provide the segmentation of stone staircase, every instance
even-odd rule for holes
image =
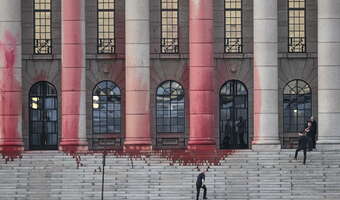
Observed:
[[[300,200],[340,200],[340,151],[321,152],[317,151],[308,153],[307,165],[302,165],[302,151],[297,162],[293,158],[294,150],[282,150],[278,152],[256,152],[249,150],[235,152],[222,161],[220,166],[211,166],[206,175],[206,184],[208,188],[208,199],[229,200],[260,200],[264,199],[275,200],[283,199]],[[102,154],[82,155],[79,169],[74,158],[61,152],[53,151],[39,152],[24,152],[22,159],[17,159],[6,164],[4,160],[0,160],[0,200],[38,199],[43,200],[82,200],[101,199],[102,179]],[[145,159],[130,159],[124,155],[120,157],[108,155],[106,160],[105,175],[104,200],[188,200],[195,199],[195,183],[198,172],[195,166],[181,166],[177,164],[171,165],[167,159],[155,155]]]

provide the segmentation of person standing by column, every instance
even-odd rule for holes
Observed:
[[[310,132],[312,143],[311,141],[312,145],[311,148],[314,149],[316,148],[316,144],[317,128],[317,123],[313,116],[310,117],[311,125]]]
[[[240,116],[239,119],[239,121],[237,125],[238,130],[239,142],[241,148],[244,148],[245,144],[244,140],[245,126],[245,122],[242,116]]]

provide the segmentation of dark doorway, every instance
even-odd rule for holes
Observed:
[[[30,90],[29,95],[29,126],[30,150],[54,150],[58,149],[58,108],[57,91],[53,85],[45,81],[41,81],[33,85]]]
[[[247,89],[244,84],[240,81],[236,80],[230,80],[225,83],[222,87],[220,91],[220,121],[219,125],[220,135],[220,149],[245,149],[249,148],[248,125],[248,93]]]

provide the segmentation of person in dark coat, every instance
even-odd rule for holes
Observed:
[[[311,148],[314,149],[315,149],[316,145],[317,128],[317,123],[313,116],[312,115],[310,119],[311,123],[310,134],[311,142],[311,146],[310,150]]]
[[[232,129],[231,122],[229,119],[228,121],[226,121],[224,129],[223,147],[225,148],[229,147],[230,142],[232,133]]]
[[[304,156],[303,164],[307,163],[306,162],[307,156],[307,148],[309,140],[307,135],[310,131],[311,130],[307,127],[302,133],[299,133],[299,141],[298,146],[295,153],[295,160],[297,159],[298,153],[299,151],[303,150]]]
[[[245,121],[244,121],[242,116],[240,116],[239,119],[239,121],[237,125],[238,129],[238,132],[240,144],[242,147],[245,146],[244,138],[245,128]]]
[[[197,193],[196,200],[199,200],[200,191],[201,187],[204,191],[203,195],[203,199],[207,199],[207,189],[205,183],[205,171],[204,171],[200,173],[197,178],[196,185]]]
[[[313,126],[312,125],[312,121],[308,120],[307,123],[306,129],[310,130],[307,133],[306,131],[306,135],[308,139],[307,145],[308,151],[312,151],[313,149],[313,143],[314,145],[313,141],[315,137],[315,130]]]

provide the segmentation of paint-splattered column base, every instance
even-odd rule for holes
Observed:
[[[59,146],[59,150],[63,151],[64,152],[70,152],[74,153],[75,152],[79,152],[88,151],[88,144],[86,140],[81,140],[69,139],[70,140],[64,139],[66,140],[61,141]]]

